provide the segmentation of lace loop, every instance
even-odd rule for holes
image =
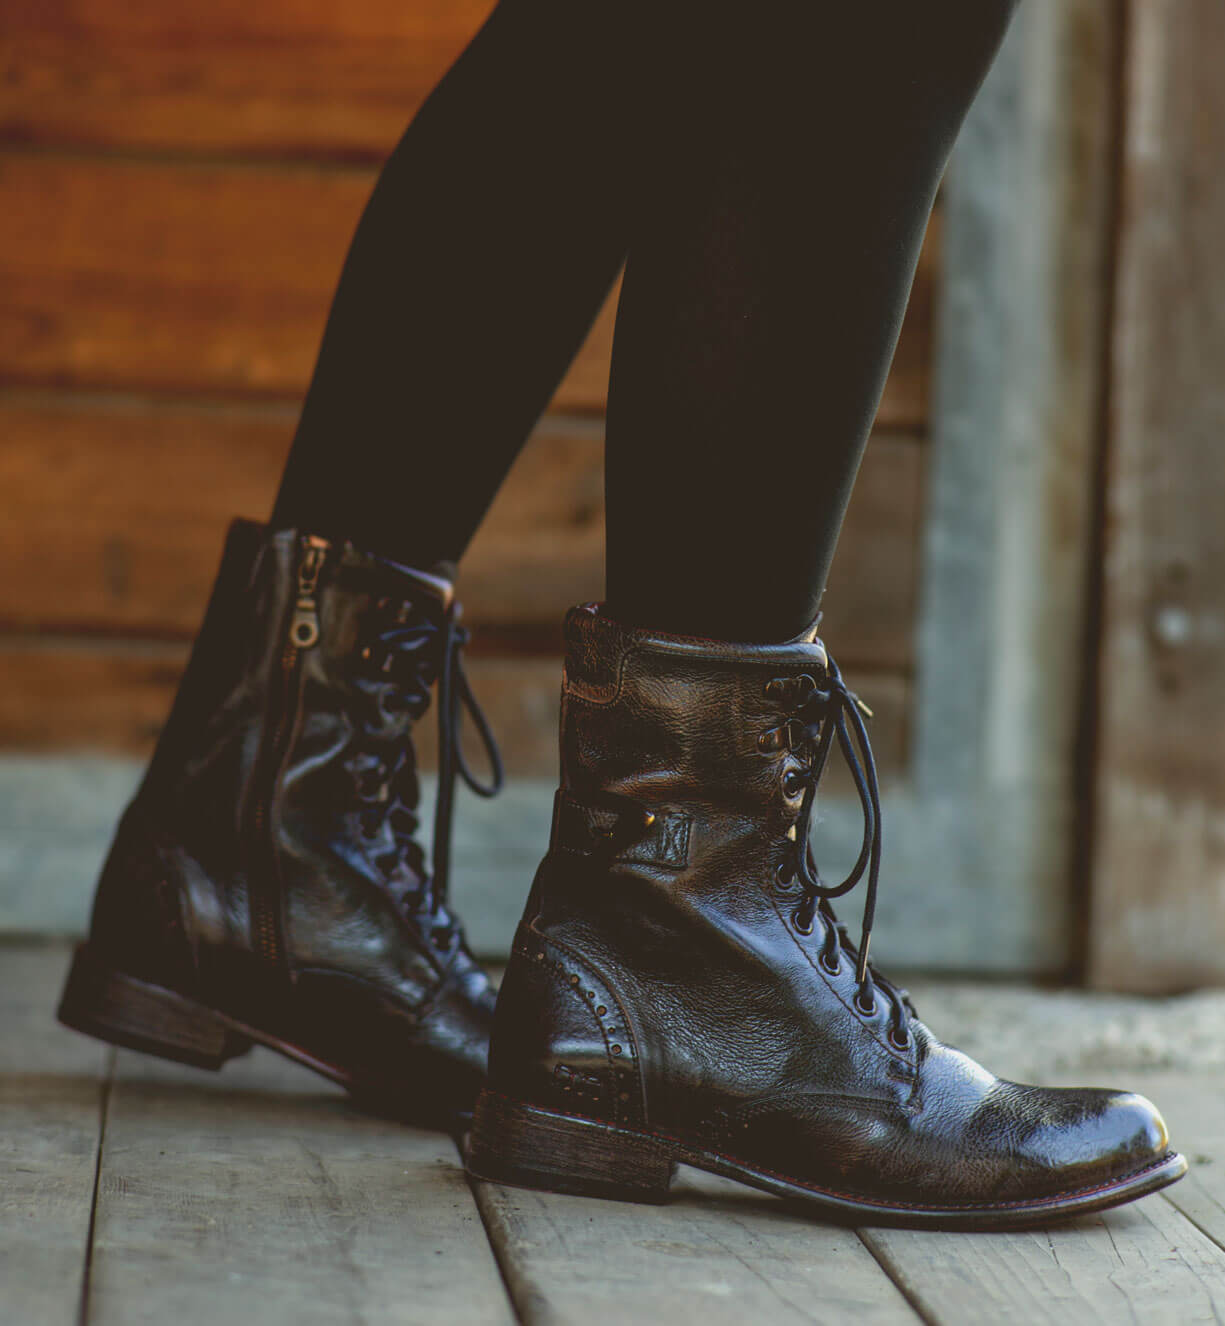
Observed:
[[[908,1035],[907,1018],[914,1011],[906,992],[878,975],[869,964],[868,955],[876,907],[882,849],[882,822],[878,775],[863,716],[872,713],[845,684],[836,663],[829,657],[823,683],[813,687],[793,713],[791,752],[812,751],[803,768],[788,771],[784,791],[790,795],[802,785],[804,792],[797,818],[790,864],[805,894],[796,912],[797,928],[803,923],[809,933],[819,911],[826,925],[826,941],[822,949],[823,965],[830,971],[838,961],[838,953],[844,949],[854,962],[857,982],[856,1005],[866,1017],[875,1014],[877,988],[886,996],[891,1009],[891,1029],[895,1044]],[[853,779],[865,826],[859,855],[846,877],[836,885],[827,884],[820,878],[811,849],[810,840],[817,789],[835,742]],[[867,877],[859,945],[854,945],[829,906],[829,900],[850,893]]]
[[[491,798],[501,790],[505,778],[502,759],[488,722],[473,693],[462,663],[462,649],[470,637],[469,630],[459,624],[459,605],[452,601],[443,620],[441,659],[438,681],[438,780],[435,809],[433,859],[434,904],[436,910],[448,893],[453,809],[456,777],[460,778],[478,797]],[[474,775],[462,751],[461,728],[464,710],[472,720],[489,760],[490,775],[488,783],[482,783]]]

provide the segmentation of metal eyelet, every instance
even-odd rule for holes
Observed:
[[[877,1012],[877,1003],[874,995],[870,1006],[865,1006],[859,993],[857,993],[854,1000],[854,1004],[857,1011],[865,1017],[874,1017]]]
[[[782,783],[782,789],[785,796],[790,797],[804,790],[804,783],[796,770],[788,770],[784,775]]]
[[[810,920],[806,927],[801,921],[800,916],[800,909],[797,907],[793,912],[791,918],[792,923],[798,933],[804,936],[810,936],[813,932],[813,924]]]
[[[836,977],[840,975],[842,970],[841,962],[839,958],[830,959],[823,949],[818,958],[819,964],[824,972],[832,977]]]
[[[760,733],[756,743],[758,752],[767,756],[774,755],[785,748],[784,728],[776,728],[766,730]]]
[[[908,1032],[899,1038],[895,1029],[891,1028],[888,1034],[888,1039],[891,1045],[896,1049],[903,1052],[908,1051],[912,1045],[912,1039]]]
[[[777,891],[785,896],[795,894],[799,886],[793,867],[785,860],[780,862],[776,868],[774,884]]]

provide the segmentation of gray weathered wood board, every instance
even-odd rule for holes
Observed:
[[[1141,0],[1132,4],[1125,64],[1126,129],[1121,160],[1119,252],[1105,502],[1095,827],[1089,972],[1096,985],[1136,990],[1181,989],[1225,980],[1225,519],[1225,374],[1225,267],[1220,239],[1225,230],[1225,9],[1213,0]]]
[[[1131,1322],[1152,1326],[1187,1326],[1196,1322],[1220,1322],[1225,1313],[1225,1251],[1158,1195],[1121,1209],[1046,1230],[989,1234],[941,1234],[896,1230],[864,1230],[865,1243],[879,1256],[926,1319],[947,1326],[978,1326],[987,1320],[999,1326],[1074,1326]]]
[[[451,1319],[462,1302],[464,1323],[506,1323],[513,1320],[495,1261],[450,1139],[359,1114],[336,1092],[318,1088],[314,1078],[269,1054],[257,1054],[214,1079],[124,1053],[120,1056],[103,1153],[88,1308],[90,1323],[192,1322],[194,1326],[222,1325],[255,1313],[260,1323],[423,1323]]]
[[[104,1101],[106,1068],[110,1057],[105,1048],[50,1023],[63,967],[63,950],[54,948],[22,949],[6,944],[0,948],[0,1296],[0,1319],[17,1326],[66,1326],[75,1321],[80,1301]]]
[[[684,1169],[667,1206],[639,1206],[476,1185],[475,1202],[451,1141],[358,1114],[341,1092],[280,1057],[258,1050],[212,1075],[120,1052],[107,1107],[92,1259],[86,1254],[110,1050],[55,1026],[53,1013],[68,955],[66,945],[0,945],[0,1320],[19,1326],[77,1323],[83,1272],[90,1265],[87,1323],[294,1321],[587,1323],[706,1321],[929,1323],[935,1326],[1132,1322],[1170,1326],[1225,1319],[1225,1076],[1220,1060],[1194,1052],[1223,1016],[1217,999],[1154,1001],[1137,1014],[1141,1001],[943,983],[924,993],[943,1030],[960,1040],[977,1027],[983,1052],[1005,1018],[1018,1025],[1000,1047],[1001,1064],[1061,1083],[1108,1080],[1147,1093],[1161,1105],[1193,1172],[1182,1183],[1135,1206],[1043,1232],[975,1235],[841,1229],[806,1219],[797,1208],[729,1182]],[[1144,1070],[1153,1037],[1163,1026],[1171,1070]],[[1115,1043],[1119,1025],[1131,1028],[1138,1044]],[[1044,1034],[1053,1019],[1067,1034]]]
[[[476,1183],[477,1197],[519,1315],[530,1326],[578,1326],[586,1322],[631,1326],[646,1322],[701,1321],[708,1326],[758,1320],[774,1323],[843,1323],[849,1320],[886,1326],[920,1320],[853,1230],[814,1223],[776,1199],[697,1171],[683,1170],[667,1206],[638,1205],[515,1189],[487,1183]]]

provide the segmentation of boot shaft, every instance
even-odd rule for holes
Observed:
[[[405,947],[397,938],[406,907],[441,941],[412,956],[420,971],[398,975],[425,988],[459,930],[429,903],[430,875],[416,837],[419,790],[411,734],[426,709],[455,625],[451,586],[445,579],[394,565],[345,544],[237,520],[231,529],[210,604],[175,702],[138,795],[124,817],[99,890],[94,921],[113,930],[124,923],[134,878],[170,878],[183,903],[203,967],[216,955],[228,967],[243,952],[272,968],[327,965],[356,925],[376,965]]]
[[[907,1089],[907,1057],[889,1044],[887,1012],[864,1017],[854,1010],[855,974],[848,960],[822,970],[815,947],[793,924],[799,893],[779,869],[794,858],[803,792],[788,781],[811,760],[811,740],[793,727],[802,701],[827,674],[828,659],[816,635],[776,646],[739,645],[669,636],[623,627],[591,606],[570,613],[562,704],[562,771],[550,848],[538,871],[500,994],[491,1053],[491,1084],[504,1093],[623,1122],[680,1120],[688,1087],[697,1078],[729,1104],[751,1098],[758,1081],[805,1081],[815,1070],[834,1091],[860,1091],[892,1102]]]
[[[800,760],[789,744],[790,701],[826,669],[826,652],[813,631],[793,642],[773,646],[737,645],[628,629],[589,605],[572,610],[566,621],[566,657],[561,710],[561,785],[554,831],[554,848],[579,852],[595,849],[611,857],[698,873],[713,851],[726,864],[730,852],[755,874],[771,843],[784,838],[795,820],[798,801],[780,790]]]
[[[141,796],[164,810],[176,809],[193,817],[212,801],[210,777],[240,794],[227,808],[238,824],[251,812],[248,803],[260,762],[283,755],[291,765],[319,744],[321,728],[351,710],[360,715],[368,735],[392,746],[402,743],[429,703],[429,689],[439,669],[435,643],[451,605],[452,589],[446,580],[396,566],[344,544],[336,544],[291,530],[270,531],[252,521],[236,520],[231,527],[214,589],[189,663],[145,778]],[[399,667],[394,633],[415,622],[418,645],[408,667]]]

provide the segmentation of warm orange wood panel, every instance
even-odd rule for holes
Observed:
[[[0,749],[30,751],[59,749],[143,754],[150,750],[167,715],[186,659],[186,646],[129,646],[123,643],[20,641],[0,640]]]
[[[374,176],[369,170],[155,165],[122,161],[64,160],[0,154],[0,194],[15,201],[0,212],[0,381],[298,399],[308,383],[336,278]],[[596,327],[554,403],[559,408],[598,412],[603,404],[612,325],[611,309]]]
[[[235,513],[262,519],[270,507],[293,426],[293,412],[280,407],[200,408],[80,398],[74,400],[0,399],[0,552],[11,572],[0,580],[0,628],[187,639],[203,611],[227,522]],[[565,427],[548,420],[521,455],[463,565],[461,587],[472,621],[504,627],[553,627],[565,607],[603,592],[602,452],[599,425]],[[869,448],[827,596],[826,629],[841,658],[879,668],[905,668],[911,662],[922,448],[913,437],[883,434]]]
[[[9,202],[0,213],[0,382],[297,400],[308,380],[334,285],[351,233],[372,183],[371,171],[296,167],[189,165],[129,161],[54,158],[0,153],[0,192]],[[929,243],[878,421],[889,427],[922,428],[925,423],[934,245]],[[558,394],[554,408],[598,413],[604,405],[613,313],[607,308]]]
[[[346,0],[342,4],[309,0],[145,0],[7,0],[0,13],[0,141],[235,154],[380,158],[492,8],[491,0]]]
[[[168,711],[188,652],[183,645],[144,647],[104,641],[88,647],[60,642],[24,642],[0,639],[0,749],[34,751],[63,750],[148,754]],[[543,658],[473,658],[468,665],[469,678],[492,725],[512,777],[557,777],[557,718],[560,689],[560,658]],[[873,742],[878,764],[887,777],[903,770],[909,727],[909,686],[905,679],[891,673],[864,673],[853,680],[874,708]],[[435,718],[431,710],[419,728],[422,768],[434,768]],[[854,796],[852,787],[832,760],[830,792]],[[469,731],[465,748],[479,769],[480,746]]]

